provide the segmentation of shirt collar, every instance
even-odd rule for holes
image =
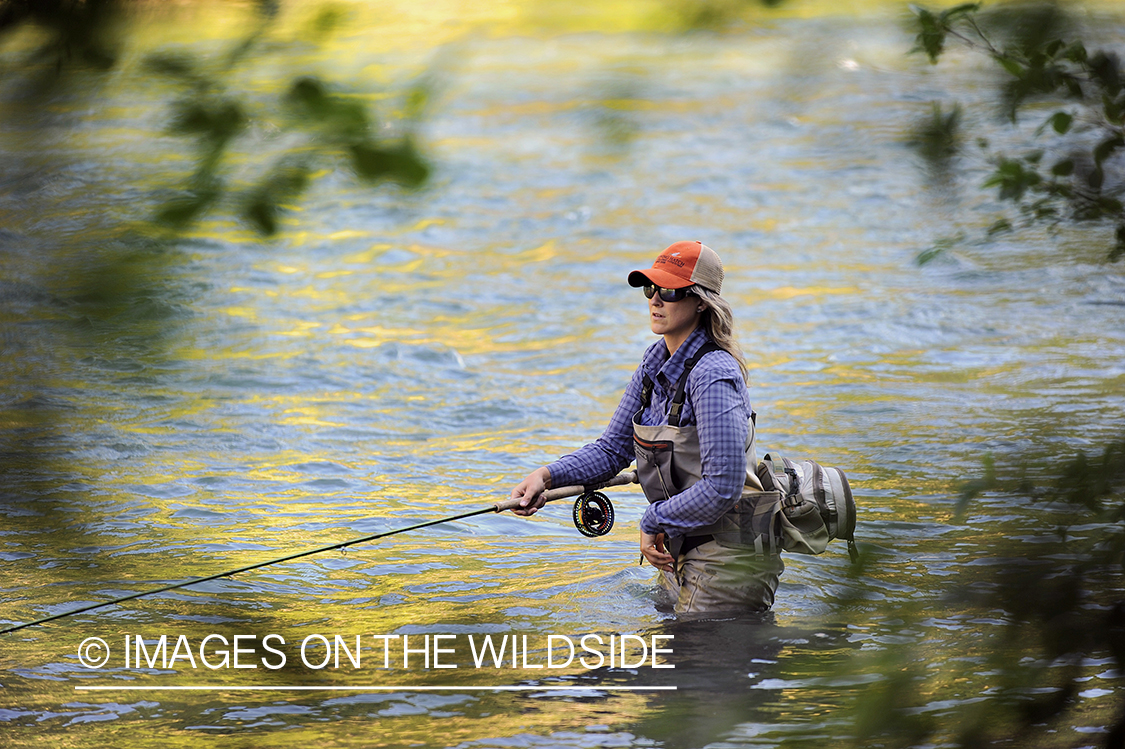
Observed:
[[[670,358],[665,345],[657,346],[657,355],[652,364],[652,371],[649,376],[655,381],[659,381],[665,389],[672,389],[682,375],[685,364],[709,339],[704,326],[700,325],[694,330]]]

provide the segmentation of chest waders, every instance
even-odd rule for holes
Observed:
[[[650,504],[664,501],[682,492],[702,479],[701,448],[695,426],[680,426],[680,416],[686,396],[687,381],[693,368],[705,354],[723,349],[708,340],[685,365],[672,400],[666,425],[646,426],[640,423],[641,415],[650,404],[654,384],[648,376],[644,378],[641,407],[632,418],[638,479]],[[746,475],[742,495],[716,522],[693,530],[688,535],[667,539],[668,552],[677,560],[692,549],[713,540],[725,547],[736,547],[752,550],[759,559],[778,556],[781,548],[773,520],[781,499],[780,491],[764,491],[756,473],[755,426],[753,414],[750,419],[746,445]]]

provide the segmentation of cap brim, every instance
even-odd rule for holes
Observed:
[[[651,268],[644,270],[633,270],[628,277],[628,282],[633,287],[640,287],[650,283],[664,288],[675,289],[684,288],[694,285],[692,281],[670,273],[666,271]]]

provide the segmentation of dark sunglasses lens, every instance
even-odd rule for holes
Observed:
[[[682,300],[686,295],[686,289],[660,289],[660,295],[661,299],[666,302],[677,302]]]
[[[687,294],[687,289],[669,289],[656,286],[652,284],[647,284],[643,286],[643,292],[646,298],[652,299],[658,291],[662,301],[667,302],[678,302],[685,298]]]

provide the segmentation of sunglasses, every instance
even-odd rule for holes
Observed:
[[[652,284],[647,284],[642,287],[646,298],[651,299],[659,292],[660,299],[665,302],[677,302],[682,300],[688,295],[690,287],[676,289],[664,288],[656,286]]]

